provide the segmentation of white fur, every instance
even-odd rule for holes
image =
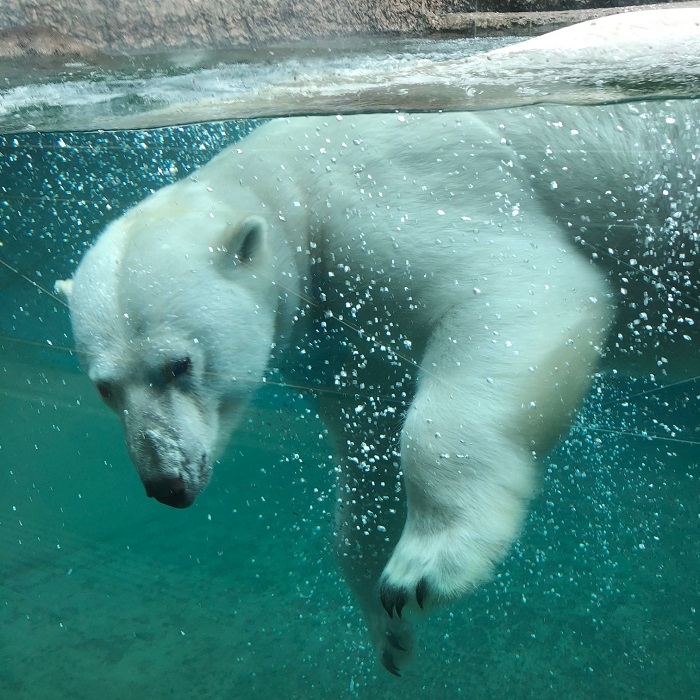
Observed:
[[[643,307],[652,316],[662,314],[669,291],[663,268],[681,239],[671,236],[681,192],[666,193],[657,173],[698,172],[692,102],[642,107],[534,108],[482,114],[398,115],[302,118],[270,122],[202,168],[193,177],[159,191],[112,224],[85,257],[74,279],[70,302],[76,340],[91,379],[110,392],[109,403],[122,416],[131,455],[143,480],[180,477],[191,499],[206,486],[214,462],[249,397],[272,363],[293,381],[317,388],[324,417],[338,447],[338,550],[344,574],[363,607],[378,652],[387,668],[396,672],[411,652],[410,628],[400,609],[452,601],[486,579],[516,538],[535,484],[535,460],[555,441],[586,392],[612,326],[611,363],[656,365],[660,357],[690,358],[695,337],[635,336],[632,326]],[[192,360],[186,376],[173,379],[163,368],[183,356]],[[682,233],[687,255],[698,254],[690,232]],[[406,503],[396,487],[401,470]]]

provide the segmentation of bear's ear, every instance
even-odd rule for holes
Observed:
[[[66,280],[57,280],[54,284],[54,288],[57,293],[64,298],[65,301],[69,301],[72,293],[73,283],[73,279],[68,279]]]
[[[250,216],[230,232],[229,236],[223,241],[226,252],[241,263],[248,264],[256,261],[265,244],[267,235],[267,225],[264,219],[258,216]]]

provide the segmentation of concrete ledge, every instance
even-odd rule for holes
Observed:
[[[434,18],[433,25],[434,31],[455,33],[464,36],[496,36],[500,35],[517,36],[538,35],[581,22],[617,14],[628,12],[677,8],[700,8],[700,2],[689,1],[683,2],[665,3],[608,8],[555,11],[521,12],[484,12],[448,13]]]

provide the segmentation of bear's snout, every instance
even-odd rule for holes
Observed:
[[[169,477],[156,480],[150,480],[144,482],[146,493],[149,498],[154,498],[161,503],[176,508],[185,508],[189,506],[194,502],[195,498],[187,492],[185,481],[180,477]]]

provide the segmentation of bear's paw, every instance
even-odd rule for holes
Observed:
[[[423,611],[438,605],[448,604],[488,579],[494,564],[505,552],[509,543],[505,541],[477,541],[467,529],[453,527],[419,533],[408,526],[404,532],[380,578],[379,591],[382,606],[391,619],[395,616],[401,618],[404,608]]]

